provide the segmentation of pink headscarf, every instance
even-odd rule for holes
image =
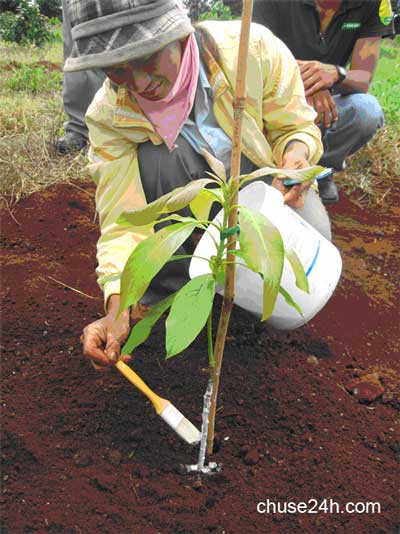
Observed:
[[[163,139],[170,151],[175,147],[174,143],[183,125],[190,113],[193,105],[197,86],[199,70],[199,52],[196,40],[193,34],[190,33],[185,44],[178,75],[175,83],[166,97],[160,100],[147,100],[138,94],[134,93],[136,99],[143,112],[150,121],[156,131]]]

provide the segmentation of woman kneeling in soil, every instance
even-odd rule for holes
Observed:
[[[177,187],[204,176],[210,169],[200,150],[206,149],[223,162],[229,174],[232,143],[233,103],[240,25],[238,21],[223,22],[209,21],[198,24],[194,29],[184,11],[175,0],[142,0],[137,7],[127,9],[125,0],[77,2],[69,0],[68,7],[74,41],[73,51],[64,68],[66,72],[102,68],[108,77],[95,97],[87,113],[90,142],[90,171],[97,185],[96,202],[102,232],[97,244],[98,282],[104,292],[106,316],[85,327],[82,337],[84,355],[99,369],[107,369],[119,358],[121,345],[129,333],[129,309],[117,317],[120,290],[118,277],[135,246],[149,235],[147,230],[119,226],[115,222],[123,211],[142,206]],[[248,173],[260,167],[304,168],[319,161],[322,151],[320,132],[314,122],[316,115],[305,99],[303,86],[295,59],[284,45],[266,28],[253,24],[251,30],[248,65],[246,106],[243,122],[243,147],[241,173]],[[308,184],[285,188],[281,178],[264,177],[266,181],[282,192],[285,202],[325,236],[330,238],[329,218],[314,189]],[[152,304],[181,287],[188,279],[188,260],[167,264],[154,280],[143,299],[142,304]]]

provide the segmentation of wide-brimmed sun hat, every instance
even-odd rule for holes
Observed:
[[[65,61],[64,72],[71,72],[89,69],[103,68],[142,57],[156,52],[174,41],[183,39],[192,33],[194,29],[179,0],[67,0],[67,16],[70,20],[72,31],[72,36],[74,43],[70,57]]]

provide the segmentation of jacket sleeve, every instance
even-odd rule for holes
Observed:
[[[116,220],[123,211],[145,205],[146,201],[140,179],[137,151],[137,144],[133,142],[123,135],[123,129],[112,126],[112,105],[101,90],[96,96],[87,113],[86,120],[89,130],[90,143],[89,154],[89,171],[96,184],[96,209],[99,217],[100,229],[100,236],[97,243],[97,259],[98,265],[96,271],[99,285],[104,292],[105,308],[107,308],[107,301],[111,294],[120,294],[120,282],[119,277],[129,256],[139,242],[147,237],[152,230],[120,226],[116,224]]]
[[[320,130],[315,124],[316,113],[312,107],[307,104],[299,69],[295,59],[285,44],[268,30],[263,28],[263,37],[260,41],[260,54],[263,72],[263,119],[266,138],[272,148],[274,161],[279,167],[286,145],[293,140],[299,140],[306,144],[309,150],[309,161],[311,165],[317,163],[323,151]]]

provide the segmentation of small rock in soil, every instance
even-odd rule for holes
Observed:
[[[250,449],[247,453],[244,458],[244,463],[247,465],[257,465],[260,459],[258,451],[255,449]]]
[[[384,387],[375,373],[364,375],[363,377],[353,380],[346,385],[346,389],[356,397],[359,402],[363,403],[367,402],[371,402],[379,398],[385,391]]]
[[[308,356],[306,361],[308,361],[306,362],[312,365],[318,365],[319,361],[318,363],[318,358],[314,356]]]
[[[76,453],[73,457],[74,462],[77,467],[86,467],[92,464],[92,459],[89,455]]]
[[[193,483],[192,485],[193,489],[197,490],[197,491],[201,489],[203,485],[201,479],[202,478],[197,478]]]
[[[108,459],[109,462],[113,465],[118,465],[121,463],[122,455],[120,451],[116,449],[109,451],[107,455]]]

